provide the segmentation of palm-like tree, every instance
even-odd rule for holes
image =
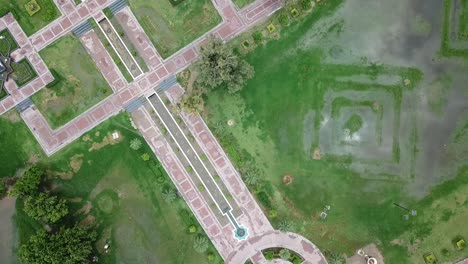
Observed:
[[[250,173],[249,173],[245,176],[245,180],[244,178],[246,184],[252,186],[254,186],[258,184],[259,182],[259,178],[256,174]]]
[[[142,142],[137,138],[136,138],[130,141],[130,148],[134,149],[132,150],[137,150],[141,148],[142,144]]]
[[[176,193],[174,189],[170,188],[165,190],[162,193],[162,197],[165,202],[169,203],[173,202],[176,198]]]
[[[285,232],[289,231],[292,227],[291,223],[288,220],[284,219],[286,220],[282,220],[279,224],[278,229],[283,232]]]
[[[346,263],[346,261],[343,255],[339,254],[334,252],[335,253],[331,253],[329,258],[328,261],[329,264],[342,264]]]
[[[199,253],[203,253],[207,250],[209,246],[209,242],[207,238],[203,236],[197,236],[194,241],[193,246],[194,250]]]

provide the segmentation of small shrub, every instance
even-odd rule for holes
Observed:
[[[290,13],[294,16],[298,16],[299,15],[299,11],[295,8],[293,8]]]
[[[214,175],[213,178],[215,181],[219,181],[220,179],[219,175]]]
[[[206,161],[207,160],[207,156],[204,154],[202,154],[200,158],[201,158],[202,161]]]
[[[37,0],[32,0],[24,5],[24,6],[26,10],[30,17],[34,15],[41,10],[41,8],[37,2],[35,1]]]
[[[274,256],[274,252],[270,250],[271,251],[268,251],[264,254],[266,259],[270,261],[273,260]]]
[[[197,231],[197,227],[194,225],[190,225],[189,228],[189,233],[196,233]]]
[[[278,20],[279,23],[283,26],[287,26],[289,23],[289,18],[287,14],[283,12],[283,13],[280,14]]]
[[[279,215],[278,214],[277,210],[272,209],[272,210],[269,211],[269,217],[271,218],[275,218]]]
[[[267,26],[267,30],[271,33],[275,31],[276,29],[276,27],[272,24],[270,24]]]
[[[150,155],[148,153],[144,153],[141,157],[143,160],[144,161],[149,161],[150,159]]]
[[[263,36],[262,32],[258,31],[256,33],[255,31],[252,35],[252,37],[254,41],[256,44],[260,44],[263,40]]]
[[[307,10],[308,10],[313,7],[312,6],[311,0],[302,0],[301,3],[301,5],[302,9]]]
[[[190,165],[186,167],[186,171],[190,173],[191,171],[192,173],[193,169]]]
[[[202,185],[199,185],[198,188],[199,191],[204,191],[205,189],[206,188]]]
[[[214,254],[210,252],[211,253],[208,253],[207,257],[209,261],[214,261],[215,259],[215,255]]]

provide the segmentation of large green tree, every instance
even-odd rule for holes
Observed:
[[[63,217],[68,214],[68,208],[66,200],[60,198],[56,196],[51,196],[45,193],[41,193],[38,195],[34,195],[26,197],[24,201],[24,211],[32,218],[39,221],[43,220],[48,223],[55,223]]]
[[[89,258],[93,251],[92,245],[98,236],[95,231],[83,227],[75,226],[76,227],[61,229],[57,234],[49,234],[42,230],[32,236],[28,242],[20,247],[18,254],[19,259],[21,263],[34,264],[74,264],[89,263]]]
[[[9,194],[11,196],[24,196],[37,194],[39,186],[44,175],[44,171],[36,166],[32,166],[26,170],[23,174],[16,182],[14,186],[10,189]]]
[[[200,58],[196,64],[196,68],[199,73],[197,81],[203,86],[210,88],[225,87],[232,93],[240,90],[244,86],[245,82],[253,77],[254,73],[254,69],[250,64],[233,53],[232,49],[225,45],[220,39],[214,38],[210,38],[207,43],[200,48]]]

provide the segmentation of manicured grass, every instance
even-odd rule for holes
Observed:
[[[248,5],[249,4],[254,2],[254,0],[233,0],[234,4],[239,8],[242,8]]]
[[[195,252],[192,246],[193,239],[198,235],[205,235],[184,201],[179,197],[172,203],[164,202],[161,191],[175,187],[137,131],[131,125],[127,114],[122,114],[105,122],[53,156],[40,161],[41,165],[49,169],[52,175],[57,175],[54,179],[55,191],[71,200],[70,205],[75,220],[80,221],[94,217],[99,235],[96,250],[99,254],[100,263],[207,263],[207,252],[202,254]],[[20,234],[20,243],[25,241],[37,228],[22,213],[20,208],[16,219]],[[118,132],[121,138],[111,144],[102,144],[100,149],[91,150],[89,149],[100,144],[114,132]],[[143,146],[138,150],[131,150],[130,141],[136,138],[143,142]],[[111,242],[110,254],[102,254],[105,242]],[[220,258],[212,245],[208,251],[214,253],[216,259],[212,263],[220,263]],[[88,203],[91,205],[89,212],[76,212]],[[143,161],[140,156],[144,153],[150,153],[150,161]],[[188,233],[191,225],[196,225],[196,233]],[[67,175],[66,179],[58,175]]]
[[[0,92],[0,100],[1,100],[7,97],[8,96],[7,92],[3,89],[1,89]],[[2,86],[3,82],[4,81],[0,81],[0,86]]]
[[[9,0],[0,0],[0,17],[10,12],[12,13],[26,34],[29,36],[44,27],[51,22],[60,16],[60,12],[53,1],[54,0],[36,0],[37,4],[40,6],[40,10],[31,17],[24,6],[31,0],[17,0],[13,1]]]
[[[8,52],[12,52],[18,48],[18,46],[16,42],[11,34],[8,29],[3,29],[5,30],[0,31],[0,36],[2,36],[5,38],[1,40],[0,41],[0,53],[6,56]]]
[[[468,0],[460,0],[461,5],[460,8],[461,8],[460,15],[458,32],[459,38],[466,40],[468,40]]]
[[[47,66],[59,76],[58,80],[52,87],[48,87],[43,89],[32,97],[35,104],[45,117],[51,126],[56,128],[61,126],[99,102],[112,93],[111,89],[92,59],[87,52],[84,47],[76,37],[69,35],[61,38],[41,51],[40,54]]]
[[[198,0],[184,1],[175,7],[167,0],[156,0],[152,1],[140,0],[128,0],[130,6],[141,25],[161,55],[166,58],[196,39],[221,22],[221,19],[210,0]]]
[[[31,65],[29,61],[26,58],[16,63],[12,63],[11,65],[13,69],[13,72],[11,76],[15,81],[15,82],[20,88],[25,85],[32,80],[37,77],[37,74]]]
[[[0,178],[5,177],[11,177],[15,175],[16,170],[25,167],[29,160],[34,160],[43,157],[43,153],[35,139],[19,115],[14,109],[0,116],[0,145],[2,149],[0,153],[0,159],[2,162],[2,166],[0,166]]]

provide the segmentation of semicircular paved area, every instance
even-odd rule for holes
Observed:
[[[291,232],[283,232],[275,230],[273,231],[266,232],[258,236],[248,238],[247,240],[239,244],[239,247],[226,259],[226,263],[236,263],[243,264],[250,258],[255,263],[273,263],[266,260],[261,252],[264,249],[275,247],[282,247],[293,251],[301,255],[304,260],[303,264],[328,264],[325,258],[318,248],[310,241],[302,236]]]

